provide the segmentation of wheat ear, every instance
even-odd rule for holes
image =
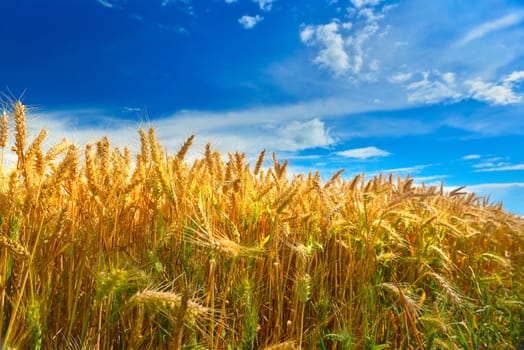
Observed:
[[[1,153],[0,166],[0,173],[2,170],[4,161],[5,151],[5,147],[7,146],[8,140],[9,123],[8,118],[7,111],[3,109],[0,119],[0,146],[2,149]]]
[[[24,151],[26,144],[27,133],[26,126],[26,108],[20,101],[16,101],[14,105],[15,134],[15,145],[12,150],[16,152],[18,159],[17,169],[24,169],[25,166]]]

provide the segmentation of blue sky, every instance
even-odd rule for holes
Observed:
[[[325,177],[343,167],[347,178],[365,171],[369,176],[381,172],[411,175],[418,183],[439,184],[441,180],[450,188],[467,185],[467,189],[503,202],[507,209],[524,216],[524,35],[524,2],[505,0],[441,0],[431,1],[409,0],[109,0],[1,0],[0,5],[0,91],[8,98],[23,96],[23,101],[32,106],[31,127],[34,135],[41,126],[50,129],[49,145],[65,136],[80,144],[96,141],[97,136],[108,135],[116,146],[138,146],[137,127],[154,125],[164,146],[174,152],[191,133],[197,134],[194,156],[201,155],[207,141],[220,151],[244,151],[254,160],[261,150],[275,151],[280,159],[289,159],[291,172],[321,170]]]

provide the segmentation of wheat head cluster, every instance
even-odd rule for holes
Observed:
[[[28,140],[26,107],[18,101],[5,105],[0,120],[0,345],[2,349],[481,349],[517,349],[524,344],[524,220],[486,199],[459,189],[448,192],[441,186],[414,186],[412,178],[381,175],[368,178],[363,174],[344,180],[341,170],[325,182],[318,173],[288,175],[287,164],[262,151],[256,163],[250,164],[243,153],[220,154],[207,144],[200,157],[190,163],[184,159],[195,137],[191,135],[174,155],[167,154],[151,129],[138,131],[141,148],[134,156],[127,148],[115,148],[106,136],[82,147],[65,140],[43,151],[47,129]],[[10,168],[4,168],[4,152],[14,152],[17,162]]]

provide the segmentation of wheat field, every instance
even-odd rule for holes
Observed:
[[[0,171],[0,349],[454,349],[522,349],[524,341],[524,219],[503,210],[502,206],[458,189],[448,192],[441,186],[415,186],[412,179],[381,175],[369,179],[363,174],[344,181],[340,171],[324,182],[318,173],[288,175],[286,162],[268,156],[262,151],[256,164],[250,164],[243,153],[220,154],[207,145],[201,157],[190,163],[184,160],[195,136],[190,136],[175,155],[166,154],[152,130],[138,130],[142,149],[135,156],[127,149],[114,148],[106,136],[81,148],[65,140],[43,151],[47,129],[28,141],[25,106],[17,100],[2,112],[0,123],[1,166]],[[5,152],[15,152],[18,161],[12,168],[4,168]]]

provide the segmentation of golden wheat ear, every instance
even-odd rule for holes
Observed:
[[[255,168],[253,173],[256,177],[258,175],[263,164],[266,152],[265,148],[260,154],[256,163]]]
[[[5,152],[5,147],[7,146],[9,133],[9,125],[8,114],[6,110],[4,109],[0,118],[0,148],[2,148],[1,154],[0,165],[0,172],[2,172],[4,160]]]
[[[27,134],[26,125],[26,108],[20,101],[16,101],[14,105],[14,110],[15,132],[15,145],[13,149],[17,154],[18,157],[23,159],[23,152],[26,145]]]
[[[175,157],[175,160],[178,162],[182,162],[186,155],[193,142],[195,136],[193,133],[184,143],[183,145],[178,152]]]

